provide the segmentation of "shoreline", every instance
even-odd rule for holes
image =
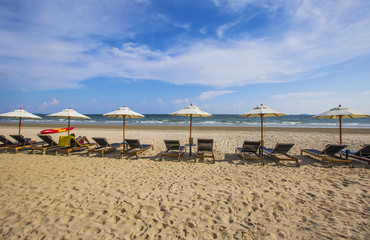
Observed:
[[[264,127],[264,132],[300,132],[305,133],[309,132],[328,133],[339,133],[339,128],[318,128],[284,127]],[[192,126],[193,131],[225,131],[229,132],[234,131],[240,131],[253,132],[260,131],[260,127],[250,127],[228,126]],[[128,130],[154,130],[177,131],[185,131],[189,130],[189,126],[176,126],[154,125],[127,125],[124,127]],[[82,124],[74,124],[75,129],[87,129],[85,130],[94,129],[114,129],[121,130],[123,125]],[[63,128],[67,127],[67,124],[53,124],[25,123],[21,125],[23,129],[23,127],[42,130],[46,129]],[[342,128],[342,133],[355,134],[370,134],[370,128]],[[18,127],[18,123],[1,123],[0,127]]]

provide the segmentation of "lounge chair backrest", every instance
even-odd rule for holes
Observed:
[[[82,144],[81,146],[80,141],[79,143],[73,135],[72,138],[70,140],[70,146],[75,147],[82,147]]]
[[[284,154],[288,153],[290,149],[295,145],[293,144],[281,143],[277,143],[273,151],[273,153],[284,153]]]
[[[42,134],[38,135],[38,137],[39,137],[46,143],[50,146],[54,146],[58,145],[52,138],[50,135],[40,135]]]
[[[198,151],[212,151],[213,149],[213,139],[198,139]]]
[[[167,150],[179,150],[180,148],[180,144],[179,140],[164,140]]]
[[[111,146],[108,142],[106,138],[94,137],[91,138],[100,146],[98,147],[111,147]]]
[[[139,140],[137,139],[125,139],[126,143],[130,146],[129,147],[134,149],[137,148],[141,149],[142,147],[142,145],[141,145]]]
[[[10,144],[14,144],[14,143],[7,139],[4,135],[0,135],[0,141],[4,143],[3,144],[7,145]]]
[[[11,137],[17,141],[19,145],[23,146],[26,145],[30,145],[31,143],[21,135],[10,135],[10,137]]]
[[[82,145],[76,140],[74,136],[70,135],[66,135],[68,136],[60,136],[58,146],[63,147],[82,147]]]
[[[321,151],[321,154],[330,155],[334,155],[338,153],[342,150],[348,146],[346,145],[334,145],[330,144],[326,146],[324,150]]]
[[[244,141],[242,148],[242,152],[248,152],[257,153],[257,151],[259,151],[261,143],[260,141]]]
[[[370,155],[370,144],[367,144],[365,145],[358,151],[353,155],[355,155],[363,157],[369,157]]]

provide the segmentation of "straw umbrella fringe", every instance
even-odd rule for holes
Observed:
[[[19,135],[21,135],[21,128],[22,118],[29,119],[40,119],[42,118],[26,111],[21,108],[19,109],[17,109],[11,112],[0,114],[0,117],[17,118],[19,118]]]
[[[343,107],[340,104],[339,106],[331,109],[330,110],[320,114],[319,114],[313,117],[319,119],[339,119],[339,133],[340,145],[342,145],[342,119],[347,118],[361,118],[370,117],[370,115],[365,113],[360,112],[349,108]]]

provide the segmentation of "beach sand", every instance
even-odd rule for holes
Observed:
[[[327,143],[338,143],[338,129],[265,129],[265,146],[272,147],[278,142],[296,143],[291,153],[300,159],[301,167],[297,168],[293,163],[278,167],[271,158],[265,157],[266,166],[261,166],[260,161],[250,161],[241,166],[241,158],[233,152],[236,146],[241,146],[244,140],[260,140],[259,128],[194,127],[193,138],[213,138],[216,158],[216,164],[211,164],[207,159],[194,163],[194,158],[184,155],[180,163],[169,157],[160,162],[160,152],[165,149],[163,139],[179,139],[183,145],[189,137],[188,127],[167,127],[128,126],[126,138],[140,139],[141,143],[154,144],[154,149],[147,152],[138,159],[130,157],[119,158],[119,151],[109,153],[103,158],[96,156],[86,157],[86,152],[74,153],[70,156],[31,154],[26,151],[16,153],[0,153],[0,239],[200,239],[368,239],[370,235],[369,224],[370,217],[369,164],[355,161],[353,170],[345,164],[338,163],[328,169],[327,164],[299,154],[301,148],[312,148],[323,149]],[[90,137],[106,137],[110,143],[122,141],[122,131],[120,126],[77,126],[73,133]],[[353,149],[357,149],[370,141],[369,129],[345,129],[342,141]],[[22,129],[22,135],[38,140],[36,134],[49,126],[25,125]],[[0,133],[7,136],[18,132],[16,125],[2,124]],[[56,140],[60,134],[52,135]]]

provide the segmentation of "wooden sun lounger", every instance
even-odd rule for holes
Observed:
[[[35,153],[34,152],[34,151],[41,150],[41,151],[43,155],[49,150],[53,150],[57,148],[61,148],[57,145],[59,144],[55,142],[50,135],[38,135],[43,141],[43,145],[41,146],[36,146],[32,147],[31,154]]]
[[[164,156],[178,157],[177,158],[177,160],[180,161],[181,154],[182,155],[185,151],[185,146],[180,146],[180,144],[179,140],[164,140],[166,146],[166,150],[162,152],[161,157],[161,161],[163,160]]]
[[[367,162],[369,165],[370,163],[370,144],[366,144],[360,149],[356,152],[348,151],[346,151],[346,158],[350,157],[350,158]]]
[[[59,153],[66,153],[68,157],[71,152],[75,152],[87,150],[90,146],[94,146],[96,144],[86,144],[82,145],[78,142],[74,136],[70,135],[68,136],[60,136],[59,143],[57,144],[61,147],[56,149],[52,151],[54,151],[54,155],[56,155]],[[64,146],[64,145],[66,142],[70,141],[69,146]],[[65,139],[65,140],[63,139],[64,137]]]
[[[347,147],[347,145],[332,145],[328,144],[322,151],[315,149],[301,149],[301,155],[303,155],[303,153],[309,154],[310,156],[320,160],[328,161],[328,167],[332,167],[333,163],[336,162],[349,163],[349,167],[353,168],[353,162],[352,160],[343,158],[343,156],[336,156],[336,154],[340,154],[340,153],[343,149]]]
[[[213,148],[213,139],[198,139],[197,150],[197,151],[195,155],[195,162],[196,162],[198,158],[211,158],[213,159],[213,163],[215,163],[215,158]]]
[[[3,151],[6,152],[6,150],[13,150],[15,154],[18,150],[25,149],[29,149],[33,147],[33,146],[37,146],[42,144],[44,142],[38,142],[29,140],[29,138],[25,138],[21,135],[10,135],[10,137],[11,137],[17,141],[18,143],[17,145],[9,146],[10,147],[5,147]]]
[[[235,153],[240,155],[242,158],[243,159],[242,164],[244,165],[246,160],[259,160],[261,161],[261,165],[264,165],[264,157],[259,154],[261,143],[261,141],[244,141],[242,148],[238,147],[235,149]]]
[[[288,153],[290,149],[294,146],[294,144],[278,143],[277,143],[274,149],[265,148],[263,149],[264,153],[270,157],[272,157],[275,161],[278,166],[280,166],[280,162],[283,161],[292,161],[296,162],[296,166],[298,167],[300,166],[298,158],[294,157],[289,154]]]
[[[12,147],[12,146],[16,146],[19,144],[14,142],[13,142],[8,139],[3,135],[0,135],[0,142],[4,143],[2,144],[0,144],[0,152],[2,149],[5,153],[5,148]]]
[[[124,145],[124,143],[114,143],[110,144],[107,140],[108,139],[104,138],[93,137],[92,139],[96,142],[98,146],[96,148],[88,149],[87,151],[87,155],[91,157],[91,153],[100,153],[102,158],[103,156],[104,158],[104,153],[107,152],[112,151]]]
[[[128,147],[127,149],[122,151],[120,157],[121,158],[123,158],[123,155],[127,154],[130,155],[136,155],[136,158],[139,158],[139,154],[140,154],[150,149],[154,149],[154,146],[149,144],[141,144],[139,140],[137,139],[125,139],[126,144],[127,142]]]

